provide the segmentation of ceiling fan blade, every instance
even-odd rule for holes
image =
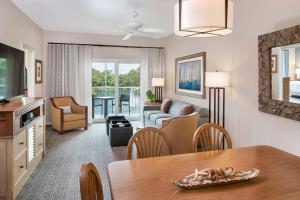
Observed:
[[[153,33],[165,33],[165,30],[161,29],[153,28],[144,28],[143,27],[142,32]]]
[[[118,25],[118,28],[125,29],[129,28],[126,26],[128,25]]]
[[[104,31],[98,33],[100,34],[105,34],[118,33],[125,33],[127,32],[121,30],[119,31]]]
[[[133,35],[131,34],[133,33],[128,33],[123,39],[123,41],[130,39]]]

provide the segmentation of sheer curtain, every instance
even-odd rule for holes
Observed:
[[[154,49],[146,49],[144,50],[145,54],[144,61],[144,71],[142,72],[141,83],[141,93],[144,94],[148,89],[152,90],[152,78],[165,78],[166,58],[166,54],[165,49],[156,49],[152,48]],[[165,86],[163,89],[163,98],[164,96],[164,90]],[[145,99],[145,94],[144,96],[144,101]]]
[[[82,105],[88,106],[88,111],[89,115],[88,120],[90,124],[92,120],[91,110],[92,112],[91,98],[92,94],[91,89],[91,76],[92,54],[92,47],[88,46],[77,45],[57,44],[48,44],[47,68],[46,91],[47,98],[51,97],[60,96],[73,96],[78,103]]]

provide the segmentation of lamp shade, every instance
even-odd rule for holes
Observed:
[[[179,36],[190,37],[207,37],[225,35],[231,33],[233,28],[233,2],[230,0],[180,0],[175,6],[175,34]]]
[[[226,87],[230,86],[230,74],[227,72],[206,72],[206,87]]]
[[[152,78],[152,86],[155,87],[155,86],[160,87],[164,86],[164,78]]]

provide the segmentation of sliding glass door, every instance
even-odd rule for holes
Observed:
[[[116,75],[115,71],[116,67],[115,63],[111,62],[96,62],[98,63],[93,63],[92,68],[92,107],[93,105],[92,111],[92,115],[93,119],[103,119],[104,117],[104,106],[105,106],[102,98],[105,97],[115,97],[116,95],[116,90],[115,85]],[[109,102],[107,105],[108,106],[107,110],[109,114],[113,112],[112,103]]]
[[[138,63],[119,63],[119,96],[119,112],[132,117],[139,117],[140,115],[140,64]]]
[[[140,117],[140,62],[115,60],[113,61],[107,61],[94,62],[92,66],[92,95],[93,115],[94,121],[102,121],[104,118],[105,106],[106,106],[103,98],[108,98],[107,106],[107,110],[108,114],[115,113],[120,113],[124,114],[127,118],[134,119]]]

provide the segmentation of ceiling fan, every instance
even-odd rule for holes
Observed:
[[[131,38],[132,36],[136,35],[140,35],[144,33],[146,34],[150,33],[151,34],[155,34],[164,33],[165,31],[161,29],[153,28],[144,28],[143,23],[139,22],[136,18],[138,17],[138,12],[134,11],[132,13],[132,20],[124,26],[119,26],[122,30],[116,32],[123,33],[125,33],[123,40],[127,40]],[[154,38],[156,38],[155,36]]]

